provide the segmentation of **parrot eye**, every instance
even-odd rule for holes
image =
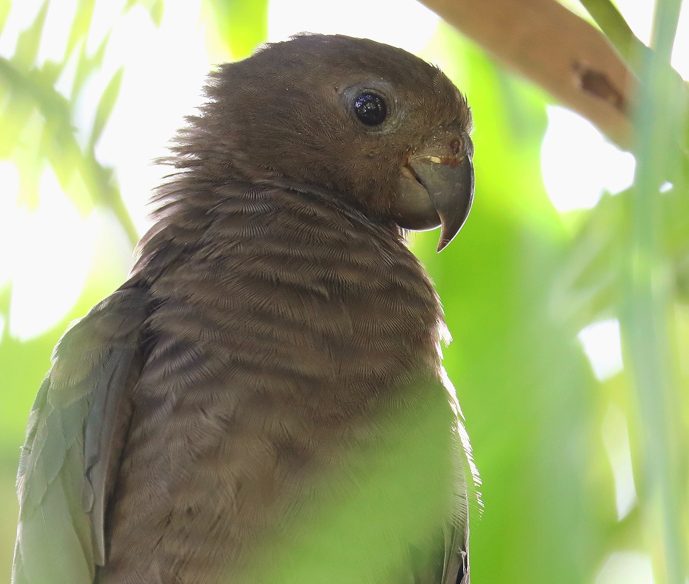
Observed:
[[[374,126],[379,125],[384,122],[387,116],[387,107],[384,99],[379,95],[370,91],[366,91],[358,95],[353,102],[353,108],[356,115],[361,122],[368,126]]]

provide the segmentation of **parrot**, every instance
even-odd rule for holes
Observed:
[[[426,271],[408,246],[408,232],[440,228],[438,252],[445,248],[465,224],[474,196],[472,121],[467,99],[440,69],[401,49],[371,40],[339,35],[305,33],[263,46],[247,59],[219,66],[208,75],[204,102],[177,133],[164,162],[173,169],[153,195],[152,226],[139,243],[136,260],[126,282],[67,330],[57,346],[31,412],[18,469],[19,515],[12,574],[12,584],[261,584],[265,582],[469,584],[469,508],[478,477],[457,396],[442,365],[442,346],[449,340],[440,299]]]

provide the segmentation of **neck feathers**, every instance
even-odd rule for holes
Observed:
[[[231,183],[207,189],[201,184],[168,185],[159,197],[158,222],[144,239],[134,275],[147,281],[154,295],[166,305],[170,321],[183,321],[175,332],[221,344],[246,366],[254,380],[259,369],[321,383],[327,379],[379,387],[439,369],[438,342],[442,316],[438,298],[416,258],[409,252],[397,230],[372,223],[354,209],[342,208],[325,196],[272,187]]]

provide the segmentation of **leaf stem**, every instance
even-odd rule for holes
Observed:
[[[669,62],[674,39],[681,0],[660,0],[657,5],[654,23],[653,48],[644,53],[640,69],[640,92],[635,113],[637,172],[629,208],[631,226],[622,311],[622,321],[628,362],[636,391],[643,431],[642,438],[646,492],[642,494],[645,511],[651,522],[648,527],[653,535],[656,514],[652,510],[658,507],[662,544],[655,559],[658,581],[679,584],[685,581],[685,538],[680,521],[683,516],[680,492],[679,458],[678,445],[683,443],[675,401],[677,394],[672,329],[670,324],[671,304],[671,270],[662,245],[662,202],[659,192],[663,180],[679,162],[682,153],[674,139],[672,129],[683,122],[683,109],[686,103],[674,90],[674,82]]]

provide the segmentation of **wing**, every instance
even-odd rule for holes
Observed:
[[[422,540],[410,549],[410,571],[401,582],[412,584],[470,584],[469,539],[469,507],[472,500],[480,510],[482,505],[479,491],[480,477],[474,463],[471,445],[464,424],[464,418],[452,384],[443,367],[440,371],[442,387],[445,393],[443,404],[449,407],[451,413],[448,419],[451,439],[441,445],[442,458],[431,454],[446,470],[430,467],[421,467],[415,458],[413,468],[431,477],[431,482],[427,483],[424,492],[432,494],[435,483],[451,480],[453,485],[453,497],[449,505],[441,508],[442,523],[433,529],[431,539]],[[439,418],[432,415],[432,426],[424,426],[424,437],[428,437],[427,452],[432,453],[435,447],[430,441],[434,436],[433,432],[427,432],[432,428],[437,429],[441,427]],[[424,396],[424,405],[428,404],[436,393],[428,391]],[[413,414],[418,417],[423,415],[416,403]]]
[[[437,581],[441,584],[470,584],[469,557],[469,495],[465,489],[460,502],[458,510],[459,517],[454,519],[450,524],[446,525],[443,531],[444,539],[444,557],[442,565],[442,577]]]
[[[29,419],[26,441],[21,454],[17,484],[20,507],[12,580],[14,584],[89,584],[93,582],[96,566],[105,562],[104,517],[127,428],[129,413],[127,395],[140,372],[142,326],[147,315],[149,302],[147,291],[136,287],[121,289],[98,305],[63,337],[56,350],[52,368],[40,389]]]
[[[480,491],[481,479],[473,457],[473,450],[464,423],[464,417],[458,400],[456,390],[443,367],[441,373],[442,382],[456,416],[456,430],[459,447],[455,458],[461,462],[461,470],[459,474],[463,495],[459,505],[459,522],[455,521],[451,527],[445,529],[445,555],[442,584],[470,584],[469,539],[469,500],[472,493],[478,508],[482,508],[482,503]]]
[[[452,535],[446,543],[446,555],[451,554],[446,560],[446,574],[443,580],[443,584],[470,584],[469,557],[468,541],[469,533],[468,517],[462,527],[454,529]]]

